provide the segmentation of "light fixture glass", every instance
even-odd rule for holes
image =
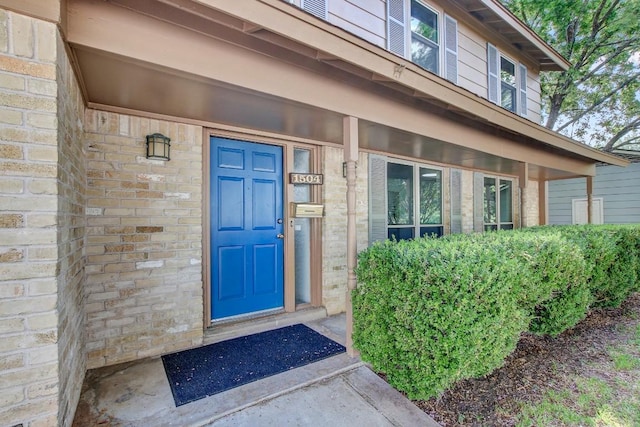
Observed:
[[[159,133],[155,133],[147,136],[146,135],[147,154],[147,159],[153,159],[170,160],[170,143],[171,139]]]

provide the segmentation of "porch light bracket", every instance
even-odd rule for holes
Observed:
[[[342,172],[343,178],[346,178],[347,176],[347,162],[343,162],[342,167]],[[356,167],[357,169],[357,165],[356,163]]]
[[[170,160],[170,138],[159,133],[154,133],[146,136],[146,143],[147,149],[146,158],[151,159]]]

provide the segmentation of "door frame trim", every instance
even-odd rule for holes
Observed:
[[[316,172],[321,171],[321,146],[283,138],[252,134],[241,131],[234,131],[212,128],[203,128],[202,151],[203,160],[202,193],[203,212],[202,241],[203,308],[203,328],[209,328],[215,324],[211,318],[211,250],[210,229],[211,223],[210,200],[210,137],[220,137],[255,143],[281,146],[283,150],[283,213],[285,225],[284,264],[284,312],[293,312],[297,309],[295,299],[295,278],[294,235],[290,227],[291,219],[288,207],[290,201],[294,200],[293,187],[287,180],[289,171],[293,170],[293,148],[304,148],[312,151],[312,169]],[[322,264],[312,263],[311,272],[311,306],[317,307],[322,305]],[[322,220],[313,221],[311,232],[311,255],[322,258]],[[313,200],[321,200],[322,192],[320,186],[313,186],[312,193]]]

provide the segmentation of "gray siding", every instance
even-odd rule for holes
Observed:
[[[635,163],[625,168],[614,166],[598,166],[594,180],[594,192],[593,197],[602,197],[604,206],[604,223],[612,224],[640,223],[640,163]],[[586,198],[586,178],[577,178],[567,180],[553,181],[549,182],[548,195],[548,201],[549,223],[559,225],[572,224],[572,199]]]

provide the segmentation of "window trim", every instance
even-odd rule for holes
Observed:
[[[419,64],[413,61],[412,42],[414,34],[424,43],[430,45],[436,45],[438,52],[437,70],[434,72],[425,68],[425,70],[432,72],[439,76],[444,76],[444,68],[443,64],[445,47],[444,46],[444,13],[426,2],[422,0],[408,0],[408,25],[406,25],[408,34],[407,43],[408,59],[413,63],[420,66]],[[411,10],[413,1],[432,12],[436,15],[437,29],[437,43],[428,39],[420,34],[412,32],[411,23],[412,15]]]
[[[433,4],[428,0],[386,0],[386,50],[404,58],[422,68],[418,63],[413,62],[411,48],[413,33],[411,29],[411,7],[413,1],[436,14],[438,29],[438,69],[437,73],[424,69],[457,85],[459,76],[459,40],[458,21],[437,4]]]
[[[518,81],[519,76],[518,73],[519,63],[513,60],[509,57],[498,50],[499,60],[499,91],[498,98],[500,105],[504,108],[517,114],[520,114],[519,109],[519,105],[520,97],[519,90],[520,92]],[[507,61],[513,65],[513,70],[514,86],[510,85],[509,83],[502,79],[502,61],[503,59]],[[513,89],[513,103],[514,109],[512,110],[502,105],[503,85],[507,85]]]
[[[487,99],[491,102],[505,109],[526,118],[528,114],[528,90],[527,86],[528,76],[528,70],[525,64],[514,59],[489,42],[487,42],[487,53],[486,57],[487,65]],[[501,75],[502,66],[501,61],[503,58],[514,65],[514,82],[515,80],[514,92],[515,96],[514,101],[515,111],[502,106],[502,85],[504,82]],[[496,84],[495,92],[492,91],[492,79],[496,79]],[[495,54],[495,62],[492,61],[492,50]],[[495,73],[492,73],[492,68],[495,68]]]
[[[501,230],[503,225],[510,225],[511,227],[506,229],[514,229],[516,228],[516,221],[515,219],[516,207],[515,203],[516,199],[516,187],[514,178],[494,175],[483,175],[483,188],[484,190],[484,181],[487,179],[492,179],[497,182],[496,201],[495,200],[496,208],[496,223],[489,223],[485,222],[486,197],[483,190],[482,201],[483,213],[482,211],[483,225],[483,230],[488,231],[492,229],[487,227],[495,227],[496,230]],[[507,222],[501,221],[500,208],[500,193],[499,188],[501,181],[507,181],[511,183],[511,221]]]
[[[396,228],[413,229],[413,238],[421,237],[420,229],[424,227],[441,227],[441,234],[445,236],[445,226],[444,221],[445,207],[444,203],[445,189],[444,182],[445,168],[438,166],[420,162],[390,157],[385,157],[385,186],[384,190],[385,198],[385,214],[387,218],[385,222],[386,235],[388,239],[389,228]],[[391,163],[413,167],[413,173],[412,177],[413,181],[413,224],[409,225],[390,225],[388,222],[388,165]],[[438,224],[422,224],[420,220],[420,168],[436,170],[440,172],[440,216],[441,222]]]

